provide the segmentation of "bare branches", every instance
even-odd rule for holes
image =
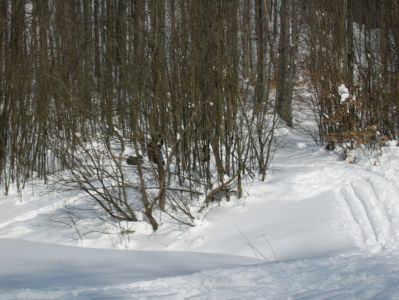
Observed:
[[[134,222],[147,220],[155,231],[162,221],[160,216],[165,215],[192,225],[196,209],[209,204],[211,197],[220,200],[230,196],[224,191],[221,198],[214,195],[233,186],[240,198],[244,176],[265,180],[271,156],[277,118],[274,107],[277,57],[274,49],[277,44],[277,32],[279,0],[261,0],[253,2],[223,0],[218,2],[173,0],[163,1],[82,0],[72,1],[19,1],[3,0],[0,5],[0,170],[6,186],[15,181],[21,190],[26,179],[34,175],[45,180],[53,173],[67,185],[76,187],[86,192],[104,213],[116,220]],[[135,165],[127,165],[124,159],[129,156],[140,157]]]

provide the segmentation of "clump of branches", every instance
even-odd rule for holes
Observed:
[[[159,172],[159,165],[148,158],[142,159],[142,152],[134,150],[134,144],[129,143],[129,150],[125,145],[128,141],[122,137],[118,131],[114,130],[112,134],[103,132],[99,137],[76,145],[73,149],[66,147],[61,147],[57,142],[52,145],[53,152],[61,161],[65,169],[55,175],[58,184],[62,184],[64,187],[75,188],[82,190],[89,195],[96,205],[95,209],[101,210],[112,219],[119,221],[133,222],[145,221],[151,224],[154,231],[158,228],[159,222],[154,215],[157,210],[167,214],[182,223],[192,225],[193,217],[186,199],[182,194],[201,194],[194,190],[190,190],[183,187],[173,187],[173,183],[166,186],[164,180],[165,172]],[[135,160],[133,165],[126,162],[133,157],[141,157]],[[130,155],[125,154],[127,150]]]

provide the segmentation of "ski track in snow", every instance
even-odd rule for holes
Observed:
[[[347,210],[354,221],[357,225],[357,229],[361,235],[360,239],[362,240],[362,244],[366,244],[368,236],[369,236],[366,231],[368,228],[362,224],[363,221],[361,217],[361,209],[358,202],[354,202],[353,199],[356,197],[350,197],[348,189],[349,188],[345,187],[338,193],[337,193],[343,200],[346,205],[348,209],[349,210]]]
[[[390,187],[392,187],[392,183],[388,180],[378,176],[379,183],[377,184],[375,178],[367,177],[362,179],[352,180],[346,184],[337,192],[338,198],[343,199],[353,220],[356,224],[360,235],[360,239],[365,247],[370,246],[379,246],[383,249],[397,246],[395,242],[398,237],[397,226],[399,215],[395,202],[390,202],[386,196],[386,192],[378,189],[377,186],[383,186],[385,190]],[[392,192],[392,197],[399,196],[399,193]]]

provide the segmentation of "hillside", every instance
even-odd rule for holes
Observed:
[[[326,151],[313,143],[311,139],[299,131],[282,128],[278,133],[284,137],[282,145],[270,169],[270,175],[266,182],[248,181],[245,185],[246,197],[240,200],[233,198],[228,202],[224,201],[201,214],[197,215],[196,226],[191,227],[169,222],[163,224],[155,234],[146,222],[129,226],[130,234],[122,235],[117,229],[104,225],[93,230],[96,223],[84,218],[75,224],[67,223],[64,204],[82,200],[80,191],[59,192],[36,182],[31,182],[20,197],[16,194],[0,198],[0,233],[2,249],[6,249],[2,264],[0,292],[3,299],[32,298],[86,299],[103,297],[109,299],[147,299],[153,297],[177,299],[236,299],[274,299],[292,297],[296,299],[325,298],[332,299],[355,298],[396,298],[399,292],[395,287],[398,281],[397,271],[399,238],[398,232],[399,224],[398,186],[399,150],[395,142],[390,142],[377,153],[357,150],[355,163],[340,160],[339,153]],[[124,248],[128,250],[111,250],[104,255],[100,250],[63,248],[45,243],[59,244],[87,248]],[[142,255],[153,255],[148,252],[137,252],[132,250],[161,251],[151,263],[140,263],[137,270],[137,261],[143,262]],[[53,268],[63,279],[78,274],[79,283],[50,279]],[[258,260],[232,259],[225,255],[235,255],[250,257]],[[218,253],[219,255],[190,254],[186,251],[205,253]],[[26,257],[27,267],[21,268],[21,257]],[[246,267],[236,267],[247,263],[260,265]],[[119,276],[109,278],[109,272],[115,272]],[[31,244],[17,240],[29,240],[36,243]],[[82,240],[77,237],[77,230],[82,234]],[[83,264],[88,254],[92,259]]]
[[[227,0],[209,1],[187,0],[83,0],[65,1],[43,0],[0,0],[0,299],[354,299],[399,299],[399,116],[399,0],[306,0]]]

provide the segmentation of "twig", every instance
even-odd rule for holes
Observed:
[[[271,250],[272,253],[274,257],[274,261],[278,261],[278,259],[273,247],[272,246],[269,240],[265,235],[264,233],[263,236],[268,245]]]
[[[251,248],[255,255],[256,257],[257,255],[257,254],[265,261],[268,263],[270,263],[270,260],[258,249],[251,243],[245,234],[235,225],[234,226],[237,230],[242,236],[245,240],[250,248]]]

